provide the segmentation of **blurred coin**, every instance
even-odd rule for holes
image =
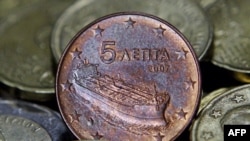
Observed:
[[[46,130],[41,126],[35,122],[26,118],[21,117],[17,116],[9,115],[0,115],[0,140],[3,141],[29,141],[52,141],[52,140]]]
[[[217,0],[193,0],[200,4],[202,8],[206,9],[212,6]]]
[[[20,7],[16,8],[12,11],[5,15],[3,19],[0,24],[0,36],[1,40],[0,45],[0,81],[9,86],[17,88],[21,90],[30,92],[34,92],[34,95],[39,94],[42,96],[46,97],[50,95],[54,92],[54,84],[55,74],[53,70],[53,59],[52,54],[50,48],[50,35],[52,27],[58,16],[71,2],[67,0],[41,0],[34,2],[25,4]]]
[[[31,103],[22,101],[8,100],[0,100],[0,115],[12,115],[19,116],[25,118],[26,118],[35,122],[44,128],[48,133],[52,139],[54,141],[65,141],[70,140],[72,136],[70,132],[64,123],[59,113],[47,108],[46,107]]]
[[[246,83],[250,83],[250,75],[247,73],[234,72],[233,75],[235,79],[241,82]]]
[[[192,127],[191,132],[191,140],[194,141],[210,140],[213,141],[222,141],[224,136],[223,132],[223,128],[225,124],[228,125],[249,125],[250,121],[250,85],[242,85],[244,86],[239,86],[226,91],[221,94],[209,102],[204,108],[201,112],[199,116],[195,121]]]
[[[250,25],[249,27],[250,20],[249,16],[250,10],[249,8],[250,2],[249,0],[242,0],[238,1],[232,0],[217,0],[215,4],[211,8],[207,9],[207,11],[214,25],[214,47],[211,61],[216,65],[224,68],[230,70],[238,72],[246,73],[250,73],[250,55],[249,57],[250,51]]]
[[[14,11],[21,7],[25,5],[28,5],[33,3],[39,0],[0,0],[0,24],[1,22],[1,18],[4,17],[10,13],[8,12]]]
[[[74,134],[80,139],[106,139],[111,141],[124,140],[141,140],[146,141],[165,140],[173,140],[179,136],[189,124],[197,108],[200,96],[200,75],[198,63],[194,52],[191,46],[180,32],[167,22],[154,16],[141,13],[123,12],[103,17],[93,22],[84,28],[73,38],[60,61],[57,74],[56,91],[59,106],[66,123]]]
[[[57,61],[59,60],[63,51],[70,40],[81,28],[85,26],[92,21],[102,16],[116,12],[130,11],[134,11],[145,12],[157,16],[166,20],[175,26],[187,37],[194,49],[200,61],[206,53],[208,48],[210,45],[212,37],[212,32],[209,21],[201,8],[197,4],[192,1],[188,0],[158,0],[154,1],[148,0],[125,0],[121,1],[113,0],[104,0],[100,1],[92,0],[86,0],[84,1],[78,1],[67,9],[61,16],[58,20],[53,30],[52,37],[52,45],[51,45],[53,53]]]

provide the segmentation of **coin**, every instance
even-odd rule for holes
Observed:
[[[206,9],[212,6],[217,0],[193,0],[200,4],[202,8]]]
[[[175,28],[165,21],[154,16],[142,13],[124,12],[103,17],[93,22],[81,30],[71,41],[64,53],[58,67],[56,83],[56,91],[57,99],[60,111],[66,123],[73,133],[80,139],[89,139],[124,140],[143,140],[147,141],[156,140],[172,140],[178,137],[191,121],[197,107],[200,96],[200,76],[198,62],[195,54],[191,46],[181,33]]]
[[[71,133],[63,121],[61,117],[58,112],[55,111],[40,105],[28,102],[17,100],[1,100],[0,98],[0,115],[11,115],[26,118],[35,122],[45,129],[48,133],[52,139],[54,141],[70,141],[72,137]]]
[[[220,67],[233,71],[245,73],[250,73],[250,56],[249,58],[250,50],[249,51],[250,42],[249,38],[250,32],[249,24],[250,22],[249,13],[250,11],[248,6],[250,2],[249,0],[243,0],[239,1],[231,0],[217,0],[215,4],[211,8],[207,9],[208,14],[210,17],[214,25],[214,45],[213,54],[211,59],[212,63]]]
[[[139,0],[132,0],[134,1],[126,0],[123,1],[109,0],[96,1],[92,0],[86,0],[84,1],[78,1],[67,9],[61,16],[57,21],[54,29],[53,29],[51,46],[54,57],[58,61],[63,51],[72,37],[84,26],[88,24],[92,21],[102,16],[113,13],[117,12],[130,11],[134,11],[145,12],[150,14],[155,15],[166,20],[178,28],[188,39],[192,45],[200,61],[206,53],[211,43],[212,37],[212,29],[206,15],[203,10],[197,4],[192,1],[188,0],[160,0],[156,1],[146,0],[143,1]]]
[[[21,141],[33,140],[33,141],[37,140],[42,141],[52,141],[52,140],[46,130],[44,129],[38,124],[26,118],[10,115],[0,115],[0,140],[3,141],[7,141],[12,140],[12,141],[16,140]]]
[[[250,77],[248,73],[247,73],[233,72],[233,75],[235,79],[243,83],[250,83]]]
[[[202,98],[199,106],[198,113],[200,113],[200,112],[209,102],[215,98],[229,89],[230,88],[220,88],[218,89],[213,91],[207,94],[203,97]]]
[[[30,4],[38,0],[11,0],[5,1],[7,0],[1,0],[0,3],[0,21],[1,23],[1,18],[4,17],[11,11],[17,10],[18,8],[23,6],[26,5]]]
[[[250,103],[249,98],[250,100],[250,85],[248,84],[249,85],[244,85],[233,88],[223,93],[217,97],[215,98],[203,109],[198,118],[194,123],[191,132],[191,140],[194,141],[210,140],[215,141],[222,141],[224,136],[223,133],[223,126],[226,125],[249,125],[250,121],[249,118],[250,112],[249,108]]]
[[[43,95],[45,97],[50,96],[54,91],[54,84],[55,74],[53,68],[53,59],[52,54],[50,48],[50,34],[53,25],[59,15],[70,3],[70,1],[66,1],[56,0],[50,1],[38,0],[31,3],[24,4],[10,12],[2,18],[0,25],[0,35],[1,39],[0,46],[0,81],[9,86],[17,88],[21,90],[36,93]]]

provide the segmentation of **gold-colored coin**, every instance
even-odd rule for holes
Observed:
[[[0,1],[0,5],[1,4],[9,5],[10,9],[6,10],[5,15],[0,15],[0,36],[1,40],[0,45],[0,81],[6,85],[24,91],[33,93],[33,96],[28,98],[29,99],[36,100],[41,98],[44,99],[50,99],[54,94],[54,84],[55,74],[53,66],[53,59],[52,54],[50,48],[50,35],[53,25],[60,14],[72,1],[68,0],[38,0],[30,2],[30,3],[23,0],[19,2],[11,0],[14,2],[9,4],[4,2]],[[26,95],[23,95],[24,98]],[[17,5],[15,9],[15,5]]]
[[[250,10],[249,6],[250,2],[249,0],[242,0],[238,1],[234,0],[217,0],[215,4],[208,9],[207,8],[207,12],[211,20],[214,25],[214,45],[213,54],[211,59],[212,63],[218,66],[229,70],[234,71],[245,73],[250,73],[250,48],[249,50],[250,44],[250,25],[249,27],[250,20],[249,16]]]
[[[216,90],[215,90],[210,93],[207,94],[202,98],[199,106],[198,113],[200,113],[200,112],[209,102],[215,98],[229,89],[230,88],[221,88]]]
[[[224,136],[223,129],[224,125],[249,125],[250,121],[249,116],[250,118],[250,84],[239,86],[238,86],[224,92],[218,96],[212,99],[204,108],[200,113],[198,117],[192,126],[190,136],[192,141],[222,141]]]
[[[246,83],[250,83],[250,75],[246,73],[234,72],[233,75],[235,79],[241,82]]]

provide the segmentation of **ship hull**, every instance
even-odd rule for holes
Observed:
[[[74,83],[73,86],[76,91],[77,94],[81,96],[81,98],[85,99],[85,101],[89,101],[89,105],[86,105],[91,109],[97,114],[104,120],[115,126],[118,126],[131,132],[138,134],[149,134],[153,132],[157,133],[163,130],[167,127],[167,122],[163,117],[162,113],[165,113],[161,110],[156,110],[155,106],[151,105],[147,106],[144,105],[128,106],[117,103],[109,99],[105,98],[100,95],[99,95],[94,92],[87,89],[76,83]],[[159,108],[163,110],[164,107]]]

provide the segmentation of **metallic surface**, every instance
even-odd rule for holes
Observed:
[[[201,109],[205,109],[203,108],[206,107],[206,106],[209,102],[215,98],[229,89],[230,88],[221,88],[216,90],[215,90],[207,94],[203,97],[202,97],[201,101],[199,105],[199,108],[198,113],[201,113],[199,112],[203,110]]]
[[[70,3],[70,1],[53,0],[51,1],[41,0],[37,1],[27,2],[15,8],[11,8],[4,13],[7,14],[1,17],[0,26],[0,36],[1,40],[0,45],[0,81],[9,86],[17,88],[24,91],[33,92],[41,94],[45,97],[50,96],[54,91],[54,84],[55,74],[53,68],[53,59],[52,54],[50,48],[50,34],[53,25],[59,15]]]
[[[26,118],[35,122],[44,128],[48,133],[52,139],[54,141],[60,141],[64,140],[65,141],[69,141],[72,135],[64,123],[59,113],[47,108],[47,107],[42,106],[32,103],[22,101],[14,100],[0,100],[0,115],[11,115]],[[14,128],[16,127],[11,127]]]
[[[214,48],[212,57],[211,61],[216,65],[224,68],[230,70],[245,73],[250,73],[250,48],[249,50],[250,44],[250,29],[249,25],[250,21],[249,15],[250,9],[249,10],[250,1],[248,0],[234,1],[236,0],[217,0],[215,4],[211,8],[207,9],[208,14],[210,17],[214,25]]]
[[[100,139],[117,141],[118,140],[138,140],[150,141],[161,140],[165,141],[174,139],[180,135],[190,122],[197,108],[200,96],[200,76],[198,63],[194,51],[183,35],[167,22],[156,17],[140,13],[118,13],[98,19],[81,30],[72,40],[65,51],[59,63],[56,80],[56,93],[60,111],[66,123],[73,133],[80,139]]]
[[[234,72],[233,75],[233,76],[236,80],[241,82],[244,83],[250,83],[250,75],[247,73]]]
[[[215,3],[216,3],[217,0],[192,0],[200,4],[203,9],[205,9],[209,8]]]
[[[212,37],[212,29],[206,15],[203,11],[197,4],[192,1],[188,0],[128,0],[116,1],[118,0],[104,0],[100,1],[92,0],[80,0],[68,8],[61,16],[58,20],[53,31],[52,38],[52,43],[51,47],[55,58],[58,61],[63,51],[72,37],[83,27],[90,23],[92,21],[102,16],[113,13],[117,12],[132,11],[145,12],[159,17],[166,20],[178,28],[187,38],[190,42],[194,49],[200,61],[206,53],[211,43]]]
[[[193,125],[190,136],[192,141],[212,140],[213,141],[222,141],[224,136],[223,131],[223,125],[227,124],[234,125],[249,125],[250,121],[250,106],[249,108],[250,103],[249,98],[250,100],[250,85],[248,84],[249,85],[244,85],[233,88],[223,93],[217,97],[212,100],[202,111],[199,115],[198,119],[196,119]]]
[[[38,124],[37,123],[26,118],[21,117],[17,116],[9,115],[0,115],[0,140],[3,141],[52,141],[52,140],[49,135],[44,128],[43,128]]]

